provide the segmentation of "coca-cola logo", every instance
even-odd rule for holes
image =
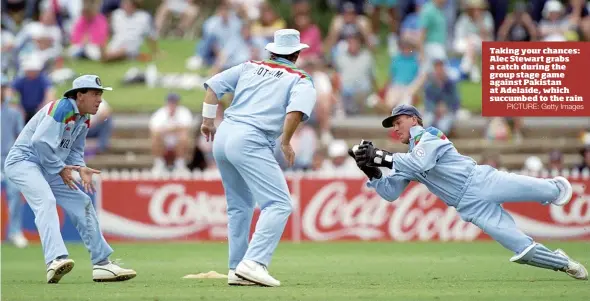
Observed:
[[[104,210],[100,210],[100,217],[104,232],[109,234],[132,237],[139,239],[160,239],[179,238],[207,230],[214,236],[225,235],[227,222],[225,195],[213,195],[203,191],[197,191],[193,197],[186,192],[187,185],[172,183],[159,186],[139,185],[135,188],[138,196],[150,197],[147,207],[147,213],[152,223],[142,223]],[[144,209],[138,206],[139,211]]]
[[[550,212],[551,218],[555,221],[562,224],[586,224],[590,223],[590,195],[586,194],[585,185],[578,183],[572,183],[573,193],[572,198],[567,206],[550,206]],[[588,230],[590,234],[590,224]]]
[[[473,240],[481,234],[481,230],[476,226],[461,220],[455,209],[449,207],[439,208],[434,207],[439,200],[422,184],[411,185],[399,199],[391,203],[383,200],[380,196],[366,188],[363,182],[359,193],[350,199],[345,198],[351,186],[356,187],[349,182],[341,181],[334,181],[326,184],[314,194],[305,208],[302,217],[302,229],[307,237],[313,240],[332,240],[351,237],[359,238],[364,240],[383,239],[391,239],[400,241],[415,240],[431,240],[437,237],[441,240]]]

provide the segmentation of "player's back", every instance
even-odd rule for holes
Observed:
[[[464,190],[465,185],[472,173],[477,163],[472,158],[462,155],[458,151],[450,141],[437,148],[439,155],[434,166],[429,170],[417,175],[418,180],[429,188],[429,190],[439,197],[448,204],[454,206]],[[416,147],[423,145],[427,152],[431,151],[425,144],[437,143],[438,139],[448,140],[441,131],[433,127],[429,127],[424,132],[422,140],[418,143]]]
[[[288,105],[296,85],[308,85],[313,86],[311,78],[308,74],[298,68],[291,62],[285,59],[280,58],[271,60],[246,62],[241,65],[242,69],[236,87],[233,100],[229,108],[225,110],[225,118],[231,121],[248,124],[264,132],[271,139],[275,139],[281,134]]]

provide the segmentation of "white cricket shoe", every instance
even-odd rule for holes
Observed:
[[[228,275],[228,285],[233,286],[248,286],[257,285],[257,284],[247,280],[243,279],[239,277],[235,274],[235,270],[229,270]]]
[[[126,269],[121,267],[114,262],[110,261],[107,265],[93,265],[93,281],[98,282],[111,282],[124,281],[129,280],[136,277],[136,272],[131,269]]]
[[[237,276],[260,285],[270,287],[276,287],[280,286],[280,282],[271,276],[268,272],[267,268],[263,265],[251,260],[244,260],[238,264],[235,272]]]
[[[53,260],[47,268],[47,283],[51,284],[55,284],[59,282],[61,278],[72,270],[74,266],[74,261],[66,258],[67,259],[57,259]]]
[[[557,199],[551,203],[557,206],[563,206],[567,204],[571,200],[573,192],[573,189],[570,183],[566,178],[559,176],[554,178],[560,190],[560,193]]]
[[[581,280],[588,280],[588,273],[586,269],[582,264],[571,259],[563,250],[559,249],[558,249],[554,251],[554,252],[567,258],[569,262],[565,272],[570,276],[576,279]]]
[[[24,248],[28,246],[28,241],[22,233],[20,233],[9,237],[8,240],[18,248]]]

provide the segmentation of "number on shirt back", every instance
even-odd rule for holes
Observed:
[[[263,77],[270,76],[274,76],[275,78],[279,78],[283,75],[283,71],[277,70],[272,70],[272,71],[262,66],[255,71],[255,74]]]

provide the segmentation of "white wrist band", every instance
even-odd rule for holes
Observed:
[[[212,104],[203,103],[202,116],[206,118],[208,118],[215,119],[217,115],[217,109],[218,105],[210,105]]]

